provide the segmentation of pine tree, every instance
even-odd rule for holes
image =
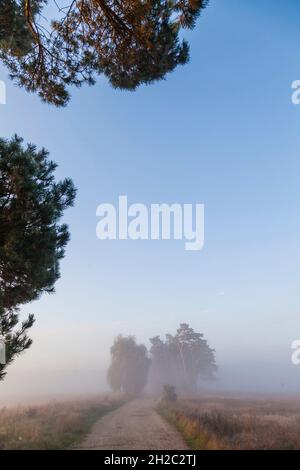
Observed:
[[[73,204],[75,196],[74,186],[70,178],[56,183],[53,175],[57,165],[48,159],[48,153],[43,149],[38,152],[33,145],[23,146],[21,138],[16,136],[10,141],[0,139],[0,332],[5,337],[7,358],[6,365],[0,365],[0,381],[5,375],[5,369],[21,352],[30,347],[32,341],[27,335],[28,330],[34,323],[34,315],[29,315],[28,319],[19,325],[18,306],[37,299],[43,292],[53,293],[54,285],[59,276],[59,263],[64,255],[66,245],[69,239],[68,226],[58,223],[65,209]]]
[[[30,51],[34,45],[33,37],[27,22],[26,13],[25,0],[18,1],[12,0],[1,0],[0,9],[0,49],[4,55],[6,53],[20,59],[31,52]],[[45,3],[44,0],[33,0],[31,3],[31,8],[33,17],[36,17],[41,11],[42,4]]]
[[[94,84],[96,75],[104,74],[115,88],[134,90],[141,84],[149,84],[156,80],[163,79],[167,73],[172,71],[180,64],[186,64],[189,56],[189,47],[187,41],[179,39],[181,30],[185,28],[193,28],[200,13],[207,6],[208,0],[83,0],[73,1],[60,8],[57,19],[53,20],[49,31],[49,22],[45,24],[43,7],[47,0],[2,0],[0,6],[0,58],[8,68],[12,79],[29,91],[38,92],[44,101],[60,106],[65,105],[70,97],[67,88],[71,84],[79,86],[83,83]]]
[[[149,382],[156,391],[161,391],[164,384],[169,384],[175,386],[180,391],[186,393],[196,392],[199,380],[209,380],[213,378],[216,371],[215,352],[208,344],[201,333],[196,333],[188,324],[182,323],[177,330],[176,335],[167,334],[165,341],[161,340],[158,336],[150,339],[151,346],[150,353],[152,364]]]

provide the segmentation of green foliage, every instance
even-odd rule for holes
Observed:
[[[16,330],[18,323],[18,306],[36,299],[44,292],[50,293],[54,292],[54,285],[59,276],[59,263],[64,255],[65,247],[69,239],[69,235],[67,225],[58,223],[65,209],[72,205],[75,197],[75,190],[72,182],[69,178],[57,183],[54,179],[55,164],[47,158],[49,154],[43,149],[39,152],[32,144],[24,148],[21,139],[17,136],[10,141],[0,139],[0,325],[2,333],[6,337],[7,359],[7,365],[11,363],[15,357],[31,345],[31,341],[27,336],[27,330],[33,325],[34,319],[32,315]],[[5,376],[4,366],[0,366],[0,380]]]
[[[115,340],[113,345],[111,348],[111,362],[107,376],[109,384],[113,391],[122,392],[130,396],[134,396],[141,393],[147,381],[148,373],[151,361],[148,357],[146,347],[143,345],[138,345],[134,337],[131,336],[127,337],[119,336]]]
[[[104,74],[115,88],[134,90],[141,84],[149,84],[156,80],[162,79],[179,65],[188,62],[189,48],[186,41],[180,39],[182,28],[194,28],[199,13],[206,7],[208,0],[124,0],[80,0],[60,9],[58,16],[51,24],[50,31],[46,32],[50,22],[45,26],[43,22],[44,15],[43,0],[4,0],[0,7],[0,58],[8,68],[12,79],[29,91],[38,92],[44,101],[60,106],[65,105],[70,97],[66,88],[70,85],[79,86],[83,83],[93,84],[97,75]]]
[[[31,50],[34,45],[33,37],[27,22],[26,13],[25,0],[18,1],[14,0],[1,0],[0,7],[0,50],[2,50],[4,54],[6,53],[17,58],[21,58],[30,53]],[[31,10],[34,17],[40,12],[44,0],[35,0],[31,2]]]

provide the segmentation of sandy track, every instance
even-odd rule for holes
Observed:
[[[159,416],[155,410],[155,402],[150,399],[136,399],[109,413],[99,420],[93,427],[92,431],[83,442],[74,448],[81,449],[130,450],[184,450],[188,448],[179,433],[174,429]]]

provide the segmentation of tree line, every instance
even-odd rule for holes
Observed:
[[[164,341],[158,336],[151,338],[149,351],[144,344],[137,344],[135,337],[131,336],[125,337],[121,335],[115,339],[110,351],[111,355],[111,361],[107,375],[108,382],[112,390],[116,392],[122,392],[131,396],[141,393],[146,386],[148,390],[154,393],[161,393],[164,385],[172,385],[179,393],[196,393],[201,380],[213,380],[217,369],[214,350],[208,344],[201,333],[197,333],[187,323],[181,323],[175,335],[167,334]]]

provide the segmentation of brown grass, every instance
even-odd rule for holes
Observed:
[[[252,450],[265,449],[300,449],[300,399],[293,401],[229,399],[196,399],[192,400],[183,400],[174,404],[164,402],[159,405],[158,411],[181,431],[187,442],[194,449],[248,449]]]
[[[17,449],[58,449],[58,450],[67,448],[84,437],[91,427],[100,417],[124,403],[120,398],[104,397],[97,399],[75,401],[71,402],[59,403],[54,402],[50,404],[46,405],[30,407],[4,408],[0,409],[0,450]]]

